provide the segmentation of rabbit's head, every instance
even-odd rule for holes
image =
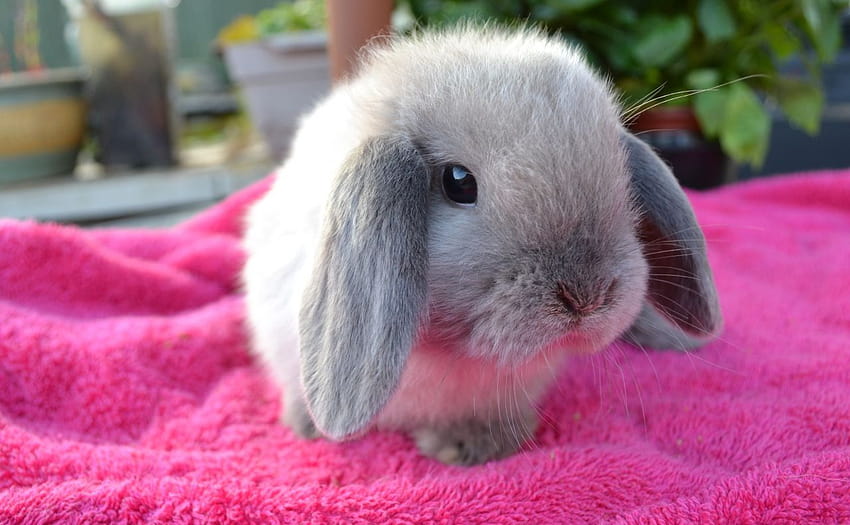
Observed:
[[[319,428],[332,437],[345,437],[363,428],[387,402],[397,385],[411,348],[425,340],[447,351],[488,359],[509,368],[549,350],[582,353],[597,351],[624,333],[637,342],[680,348],[694,346],[719,328],[720,318],[702,236],[688,202],[669,170],[648,147],[623,130],[616,101],[608,84],[593,73],[574,50],[533,30],[514,31],[464,29],[397,40],[369,52],[359,76],[348,85],[355,119],[369,131],[336,178],[327,208],[322,243],[311,283],[306,292],[300,318],[302,375],[308,405]]]

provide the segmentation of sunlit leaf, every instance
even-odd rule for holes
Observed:
[[[840,48],[841,34],[840,16],[835,12],[836,8],[832,8],[830,0],[800,0],[803,14],[808,26],[809,33],[820,58],[827,62],[834,60]]]
[[[735,21],[725,1],[726,0],[700,0],[697,10],[697,17],[700,28],[709,43],[714,43],[729,39],[734,35],[736,30]]]
[[[771,123],[769,115],[754,92],[745,83],[737,83],[729,86],[729,97],[727,101],[719,134],[720,141],[724,151],[737,161],[743,161],[759,167],[763,162],[769,141]]]
[[[718,70],[710,68],[704,68],[700,69],[696,69],[687,74],[685,81],[689,88],[694,89],[707,89],[716,86],[720,83],[720,73]]]
[[[718,136],[724,121],[725,112],[729,97],[729,86],[723,87],[696,94],[693,98],[694,102],[694,109],[703,132],[709,138],[714,138]]]
[[[764,34],[771,49],[779,59],[785,59],[789,57],[799,50],[800,46],[800,42],[785,26],[776,23],[772,23],[764,26]]]
[[[819,0],[800,0],[803,14],[812,32],[817,34],[820,30],[823,22],[822,17],[822,12]]]
[[[643,65],[650,66],[662,66],[668,64],[685,49],[691,39],[693,31],[691,21],[686,15],[672,17],[651,16],[641,21],[643,25],[643,32],[636,43],[634,54]]]
[[[776,93],[779,104],[782,110],[788,118],[790,122],[811,135],[816,134],[819,130],[824,103],[824,96],[820,86],[799,79],[785,78],[779,79]]]
[[[257,39],[259,35],[258,30],[253,18],[249,16],[241,16],[222,29],[218,36],[218,40],[221,44],[228,45],[252,41]]]
[[[825,21],[819,39],[818,51],[821,58],[826,62],[830,62],[834,61],[841,47],[841,19],[837,16],[829,16]]]

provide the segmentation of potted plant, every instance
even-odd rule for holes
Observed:
[[[86,109],[83,97],[84,76],[78,69],[44,69],[39,51],[38,6],[36,0],[26,0],[17,4],[14,13],[13,36],[8,37],[0,32],[0,184],[74,172],[78,153],[84,138]]]
[[[251,119],[263,136],[272,154],[278,158],[284,157],[300,115],[330,89],[329,66],[325,25],[324,0],[297,0],[290,2],[283,2],[254,16],[242,16],[221,31],[218,41],[223,48],[229,73],[242,89]]]
[[[848,8],[846,0],[791,0],[774,2],[717,0],[697,0],[690,2],[651,0],[640,3],[618,0],[502,0],[491,2],[452,0],[407,0],[412,13],[420,23],[446,23],[463,18],[528,19],[579,45],[602,71],[609,73],[623,96],[626,123],[644,139],[658,147],[685,184],[694,187],[709,187],[722,183],[728,170],[720,151],[737,161],[759,166],[767,153],[771,124],[768,108],[777,107],[794,125],[813,135],[818,131],[824,98],[820,82],[821,65],[834,59],[841,43],[840,13]],[[806,68],[794,73],[782,67],[795,55],[801,56]]]

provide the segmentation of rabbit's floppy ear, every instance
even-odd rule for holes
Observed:
[[[398,385],[406,360],[417,335],[426,300],[427,254],[427,218],[429,175],[423,160],[410,142],[401,138],[383,136],[367,140],[350,155],[335,182],[327,207],[323,235],[311,281],[306,289],[300,313],[300,354],[303,386],[309,409],[318,428],[330,438],[343,439],[365,428],[386,404]]]
[[[707,260],[705,241],[688,200],[671,171],[649,146],[631,134],[624,131],[622,141],[627,153],[631,192],[642,214],[638,225],[639,235],[649,267],[649,278],[647,299],[636,321],[626,334],[626,340],[656,348],[687,349],[706,342],[721,329],[722,320],[712,273]]]

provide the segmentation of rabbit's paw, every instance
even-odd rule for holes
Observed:
[[[524,442],[532,438],[536,425],[536,418],[526,417],[491,421],[467,420],[439,427],[421,429],[411,433],[420,451],[425,455],[447,464],[470,466],[504,458],[516,452]]]
[[[307,408],[304,400],[299,398],[285,404],[285,409],[281,417],[282,423],[293,431],[299,437],[303,439],[316,439],[322,435],[317,428]]]

